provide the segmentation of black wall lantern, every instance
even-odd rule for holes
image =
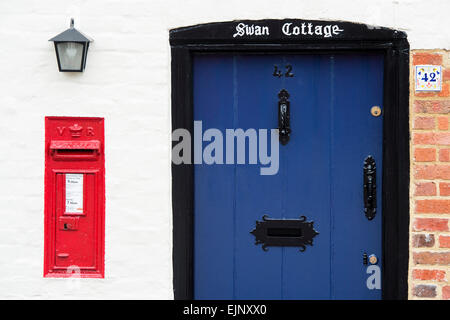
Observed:
[[[89,44],[94,41],[81,33],[81,32],[74,28],[74,20],[72,17],[70,25],[70,28],[61,33],[49,40],[54,42],[58,65],[60,72],[83,72],[85,68]]]

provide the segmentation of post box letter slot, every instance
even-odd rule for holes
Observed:
[[[100,152],[100,141],[96,140],[84,141],[71,141],[53,140],[50,144],[50,150],[51,154],[55,160],[64,160],[68,161],[73,160],[77,161],[82,160],[96,160]]]

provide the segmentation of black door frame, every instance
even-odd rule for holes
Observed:
[[[179,128],[187,129],[193,137],[193,93],[192,58],[195,53],[213,52],[217,53],[234,52],[278,53],[282,52],[297,53],[343,52],[357,51],[383,52],[385,57],[384,84],[383,161],[382,207],[383,211],[383,254],[382,293],[383,299],[407,299],[408,293],[409,225],[409,175],[410,171],[409,152],[409,46],[406,34],[400,31],[354,23],[338,21],[322,21],[288,19],[284,20],[245,20],[204,24],[170,30],[171,57],[171,66],[172,130]],[[173,282],[175,299],[193,299],[193,265],[194,235],[193,225],[194,205],[194,166],[190,164],[176,165],[172,163],[173,254]],[[258,34],[249,35],[244,32],[236,32],[241,24],[260,27]],[[298,35],[282,33],[284,23],[291,23],[290,27],[299,26]],[[320,31],[317,35],[312,31],[316,25],[323,31],[327,25],[329,31],[337,30],[326,37]],[[308,33],[308,24],[313,25]],[[305,26],[302,33],[301,24]]]

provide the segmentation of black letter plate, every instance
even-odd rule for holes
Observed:
[[[305,216],[302,216],[298,219],[269,219],[267,215],[263,215],[262,221],[256,221],[256,228],[249,233],[255,235],[255,245],[262,244],[262,250],[267,251],[269,246],[280,246],[299,247],[301,252],[306,251],[306,245],[312,246],[314,237],[319,234],[314,228],[314,221],[307,222]]]

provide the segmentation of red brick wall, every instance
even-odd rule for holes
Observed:
[[[450,137],[449,124],[450,102],[450,52],[435,50],[426,51],[422,50],[412,51],[411,80],[411,211],[410,262],[409,287],[411,299],[450,299],[450,230],[449,226],[450,210]],[[416,93],[414,87],[414,66],[421,64],[443,65],[443,80],[442,91],[438,93]]]

